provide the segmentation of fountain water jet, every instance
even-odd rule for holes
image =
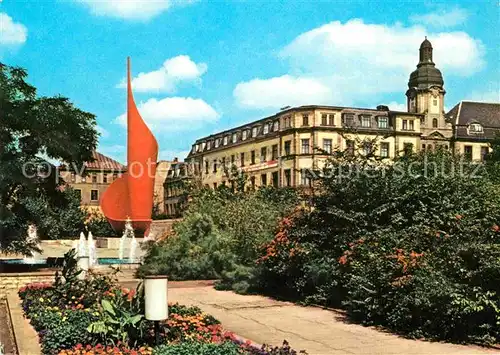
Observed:
[[[87,253],[86,246],[87,242],[85,236],[83,232],[80,233],[80,238],[78,243],[77,256],[79,257],[83,257],[88,256]]]
[[[26,240],[28,244],[36,244],[38,248],[39,246],[36,226],[33,224],[29,224],[28,231],[27,230],[28,236]],[[34,262],[36,258],[36,253],[33,251],[30,252],[31,256],[29,257],[24,257],[25,262],[30,263],[34,263]]]
[[[89,265],[91,268],[94,264],[95,266],[98,262],[96,252],[96,242],[93,238],[93,236],[91,232],[89,230],[88,239],[88,243],[87,247],[88,247]]]

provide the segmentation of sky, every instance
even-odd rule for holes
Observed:
[[[159,141],[159,159],[184,158],[196,139],[279,112],[282,107],[309,104],[364,107],[373,108],[382,103],[393,109],[406,111],[405,96],[409,75],[418,62],[418,48],[426,35],[434,46],[434,61],[443,74],[446,88],[445,107],[450,109],[461,100],[496,102],[500,101],[500,2],[489,0],[461,1],[438,1],[262,0],[0,0],[0,62],[27,69],[29,82],[38,88],[38,95],[59,95],[67,97],[79,108],[96,115],[100,135],[98,151],[126,163],[125,91],[126,57],[131,56],[134,94],[139,111]]]

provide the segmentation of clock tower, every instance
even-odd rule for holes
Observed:
[[[445,121],[444,102],[445,91],[443,78],[439,69],[437,69],[433,60],[433,48],[431,43],[426,37],[420,46],[419,53],[419,62],[416,70],[411,73],[408,84],[408,89],[406,93],[407,99],[407,112],[425,114],[421,123],[422,139],[422,145],[426,144],[426,147],[431,149],[440,144],[438,141],[449,139],[452,135],[452,129],[451,124]],[[431,140],[428,143],[424,140]]]

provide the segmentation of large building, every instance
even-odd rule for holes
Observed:
[[[488,141],[500,128],[500,104],[489,104],[466,102],[459,103],[447,115],[444,108],[446,92],[442,75],[433,62],[433,47],[426,38],[420,46],[418,66],[410,75],[406,93],[407,112],[392,111],[385,106],[379,106],[375,109],[332,106],[309,105],[284,109],[274,115],[222,132],[199,139],[193,145],[187,160],[194,165],[204,185],[212,187],[228,183],[227,166],[235,166],[249,176],[249,188],[263,185],[284,186],[294,186],[309,185],[307,169],[319,168],[333,149],[364,151],[372,149],[370,142],[377,138],[376,153],[381,157],[390,159],[408,150],[439,149],[452,149],[455,153],[465,154],[475,159],[481,159],[488,150]]]
[[[101,196],[108,186],[124,172],[126,171],[126,167],[113,159],[95,151],[92,152],[93,162],[85,162],[83,167],[75,167],[71,169],[63,165],[59,167],[60,176],[64,179],[66,183],[75,189],[80,195],[81,205],[86,207],[99,208],[99,204]]]
[[[173,218],[180,217],[186,206],[188,196],[187,195],[187,185],[191,182],[190,165],[184,162],[179,162],[176,157],[172,163],[171,163],[164,186],[164,196],[165,214],[168,216]]]

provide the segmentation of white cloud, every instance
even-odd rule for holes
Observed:
[[[176,5],[189,4],[196,1],[191,0],[77,0],[87,6],[93,14],[100,16],[104,16],[120,18],[130,20],[147,20],[154,17]]]
[[[477,91],[473,92],[469,95],[466,98],[466,100],[482,102],[488,102],[492,103],[493,102],[500,103],[500,89],[496,89],[498,90],[484,91],[483,92]]]
[[[0,41],[0,45],[19,45],[25,43],[27,39],[27,28],[23,24],[14,22],[10,16],[5,13],[0,13],[0,34],[1,32]]]
[[[287,106],[287,105],[294,106],[311,103],[310,102],[327,104],[331,94],[330,89],[314,78],[298,77],[287,75],[282,76],[269,79],[254,79],[247,82],[239,83],[234,90],[233,94],[239,104],[243,106],[254,108],[273,108]]]
[[[238,84],[234,91],[235,100],[241,105],[257,108],[278,108],[284,104],[281,100],[274,103],[266,96],[270,94],[280,97],[280,93],[275,91],[284,88],[275,84],[285,82],[284,78],[289,78],[284,89],[293,93],[297,91],[306,95],[308,105],[326,102],[333,105],[364,105],[368,102],[375,105],[385,93],[400,93],[403,99],[410,73],[415,70],[419,57],[419,47],[426,34],[434,46],[434,61],[439,69],[443,71],[445,80],[447,76],[468,76],[482,69],[484,50],[481,41],[473,38],[464,32],[442,32],[430,33],[421,26],[406,27],[402,25],[365,24],[361,19],[354,19],[344,23],[335,21],[301,34],[279,52],[279,57],[290,64],[289,75],[265,79],[256,79]],[[312,89],[295,87],[299,79],[313,80]],[[257,86],[260,91],[247,89]]]
[[[158,160],[166,160],[171,161],[175,158],[179,158],[179,161],[183,161],[188,155],[191,152],[188,150],[183,151],[175,150],[164,150],[159,152],[159,155]]]
[[[410,20],[415,23],[418,23],[433,27],[446,28],[457,26],[465,23],[468,17],[468,14],[466,10],[459,8],[452,8],[454,9],[449,9],[431,12],[426,14],[418,15],[414,15],[410,17]]]
[[[207,70],[207,65],[204,63],[195,63],[188,55],[181,55],[168,59],[164,62],[162,67],[157,70],[145,73],[143,72],[139,73],[138,76],[132,79],[132,87],[135,92],[166,92],[170,93],[175,92],[177,86],[182,82],[189,82],[197,85],[201,85],[201,77]],[[121,88],[126,88],[126,82],[125,79],[117,86]]]
[[[169,97],[160,100],[153,98],[139,104],[138,109],[141,115],[152,131],[156,133],[191,130],[199,128],[208,123],[213,123],[217,121],[220,115],[214,108],[201,99],[196,99],[189,97]],[[126,113],[116,117],[115,122],[120,124],[126,127]]]
[[[100,134],[100,138],[108,138],[110,136],[109,131],[107,131],[104,127],[97,125],[96,128],[97,132]]]

